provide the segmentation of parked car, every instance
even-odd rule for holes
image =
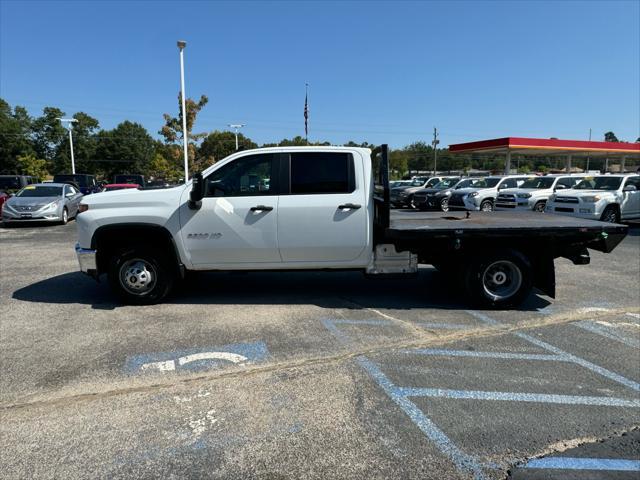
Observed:
[[[413,179],[411,184],[408,186],[397,187],[390,189],[390,199],[392,207],[408,207],[415,208],[413,205],[413,194],[420,189],[431,188],[443,179],[444,177],[437,176],[435,177],[417,177]]]
[[[604,175],[592,177],[586,177],[572,189],[562,191],[550,196],[545,211],[551,213],[585,218],[617,223],[628,220],[640,219],[640,175],[634,174],[626,175]]]
[[[10,195],[5,192],[1,190],[0,191],[0,216],[2,211],[4,203],[10,198]]]
[[[146,184],[144,176],[139,174],[118,174],[114,176],[113,184],[136,184],[143,188],[144,188]]]
[[[413,194],[413,206],[421,210],[436,209],[440,209],[440,203],[435,201],[436,194],[442,191],[451,189],[461,181],[460,177],[445,177],[438,183],[432,187],[418,190]]]
[[[65,225],[70,218],[74,218],[78,212],[80,201],[83,197],[82,193],[73,185],[63,183],[29,184],[6,201],[2,210],[2,219],[5,224],[31,222],[59,222]]]
[[[519,210],[544,212],[547,201],[551,194],[559,190],[572,188],[580,182],[585,176],[584,174],[570,175],[555,174],[557,175],[552,175],[532,177],[528,178],[519,188],[501,190],[495,203],[495,210]]]
[[[407,187],[411,185],[412,181],[413,180],[398,180],[396,181],[391,181],[389,184],[389,188],[402,187]]]
[[[454,191],[466,188],[472,187],[478,180],[478,178],[466,178],[461,180],[451,188],[437,192],[434,196],[433,199],[434,204],[439,205],[441,211],[445,212],[449,212],[449,200],[451,195]]]
[[[494,211],[494,204],[500,190],[519,187],[526,180],[527,176],[494,176],[480,179],[471,187],[460,189],[452,193],[448,203],[449,209],[475,211]]]
[[[126,189],[140,189],[140,185],[136,184],[124,183],[126,184],[107,184],[102,187],[102,191],[105,192]]]
[[[32,184],[37,183],[38,180],[34,177],[26,175],[0,175],[0,190],[5,192],[8,194],[14,193],[28,185]]]
[[[82,194],[87,195],[99,192],[100,188],[97,183],[94,175],[84,174],[59,174],[55,175],[54,174],[53,183],[68,183],[72,184],[81,191]]]

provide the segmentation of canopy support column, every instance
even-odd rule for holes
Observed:
[[[621,161],[620,169],[620,173],[624,173],[625,171],[625,165],[627,156],[625,155],[626,156],[622,156]]]
[[[510,150],[507,150],[506,154],[505,167],[505,173],[506,175],[510,174],[511,164],[511,154]]]
[[[567,173],[571,173],[572,165],[572,155],[567,155],[566,160],[566,171]]]

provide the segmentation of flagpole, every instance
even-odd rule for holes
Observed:
[[[305,83],[305,107],[304,111],[305,123],[305,139],[307,146],[308,144],[308,87],[308,83]]]

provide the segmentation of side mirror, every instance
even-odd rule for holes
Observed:
[[[623,189],[624,192],[633,192],[637,191],[637,187],[634,185],[626,185]]]
[[[201,206],[201,201],[204,196],[204,183],[202,173],[198,172],[192,179],[192,188],[190,194],[190,199],[188,205],[190,209],[195,210],[199,209]]]
[[[554,189],[554,191],[566,189],[567,188],[566,185],[561,184],[557,185]]]

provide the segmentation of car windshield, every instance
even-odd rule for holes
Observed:
[[[472,186],[474,188],[492,188],[496,186],[499,182],[502,179],[498,178],[484,178],[476,181]]]
[[[546,189],[551,188],[555,180],[555,177],[538,177],[534,178],[528,179],[519,187],[525,189]]]
[[[578,184],[573,188],[577,189],[600,190],[617,190],[620,186],[622,182],[622,177],[611,177],[604,176],[600,177],[588,177],[584,179]]]
[[[433,188],[436,189],[444,189],[449,188],[456,184],[459,180],[455,178],[451,178],[449,179],[445,178],[434,186]]]
[[[0,179],[0,190],[15,190],[20,188],[20,182],[18,177],[3,177],[1,178]]]
[[[412,186],[421,186],[425,183],[426,179],[418,178],[414,179],[413,179],[410,184]]]
[[[473,186],[477,180],[478,179],[466,179],[459,181],[455,186],[456,189],[467,188]]]
[[[93,184],[93,182],[89,181],[88,177],[84,175],[55,175],[53,181],[57,183],[62,183],[73,182],[82,187],[86,187],[90,184]]]
[[[62,196],[62,187],[58,186],[44,186],[40,185],[36,186],[30,185],[21,190],[15,195],[18,197],[47,197]]]

